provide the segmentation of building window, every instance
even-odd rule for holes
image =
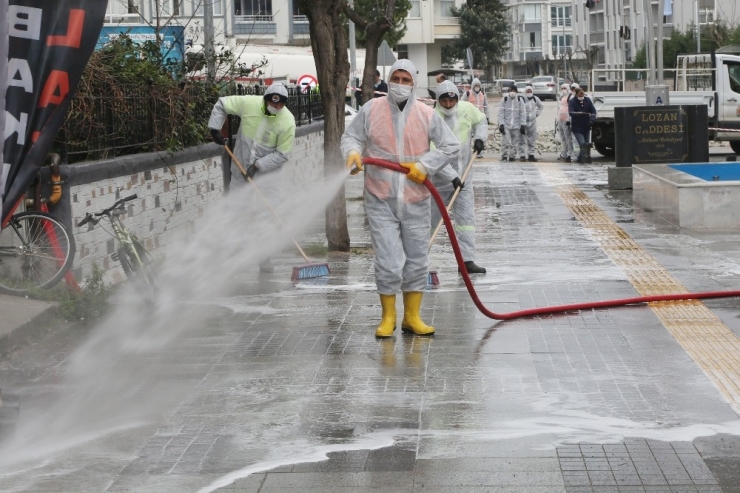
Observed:
[[[537,51],[541,50],[541,32],[530,32],[522,33],[520,39],[520,43],[521,51]]]
[[[710,24],[714,24],[714,9],[709,8],[699,10],[699,25]]]
[[[630,42],[625,42],[625,59],[627,62],[631,62],[632,60],[631,46]]]
[[[571,6],[562,6],[558,7],[551,7],[551,25],[554,27],[571,27],[572,23],[571,10]]]
[[[523,22],[528,23],[534,23],[541,22],[541,11],[539,3],[534,5],[524,5],[520,6],[520,14],[523,19]]]
[[[407,17],[413,18],[417,18],[421,17],[420,6],[420,0],[411,0],[410,5],[411,3],[411,7],[408,12]]]
[[[213,15],[218,16],[219,16],[223,15],[222,0],[210,0],[212,3],[212,9]]]
[[[454,1],[440,0],[440,17],[454,17],[451,10],[455,5]]]
[[[552,41],[552,47],[553,55],[557,56],[562,55],[571,51],[572,49],[572,39],[571,35],[553,35],[551,39]]]
[[[181,0],[172,0],[172,14],[175,16],[179,16],[181,13]]]
[[[235,15],[254,16],[272,16],[272,0],[235,0],[234,4],[235,10]]]
[[[398,59],[408,59],[408,46],[404,44],[399,44],[398,46],[397,44]]]
[[[204,0],[192,0],[193,14],[193,15],[198,16],[203,16],[203,6],[202,1]]]

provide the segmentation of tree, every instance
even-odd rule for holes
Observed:
[[[412,3],[408,0],[355,0],[353,8],[345,3],[344,12],[350,20],[354,22],[358,31],[358,38],[362,40],[366,51],[362,85],[362,101],[369,101],[374,96],[373,83],[374,75],[377,68],[377,51],[384,38],[393,46],[403,35],[405,31],[405,19]]]
[[[346,87],[349,76],[348,41],[344,26],[347,20],[343,15],[345,0],[295,0],[301,12],[305,14],[309,21],[309,30],[324,113],[324,159],[325,173],[329,175],[340,169],[343,165],[340,153],[340,138],[344,131],[344,111]],[[343,187],[327,208],[325,214],[328,246],[330,251],[349,251],[349,235],[347,225],[345,191]]]
[[[451,8],[451,14],[460,18],[461,35],[442,48],[443,59],[466,60],[466,49],[470,47],[473,55],[474,63],[490,74],[493,66],[499,64],[507,46],[510,29],[506,16],[507,8],[498,0],[467,0],[467,3],[458,8]]]

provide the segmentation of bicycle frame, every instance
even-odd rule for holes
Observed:
[[[129,250],[134,256],[141,266],[144,264],[143,259],[141,259],[137,250],[134,245],[131,235],[125,226],[121,217],[126,212],[113,210],[108,213],[107,216],[110,222],[113,232],[119,243]]]

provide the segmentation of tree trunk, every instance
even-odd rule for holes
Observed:
[[[349,78],[348,43],[342,21],[342,0],[298,0],[299,9],[307,15],[309,20],[311,41],[324,113],[324,169],[327,176],[335,175],[344,166],[340,151],[340,140],[344,130],[344,111],[346,86]],[[345,190],[343,185],[337,195],[327,207],[325,213],[328,247],[330,251],[349,251],[350,243],[347,225]]]
[[[377,67],[377,52],[383,36],[390,26],[386,24],[385,28],[371,24],[366,35],[366,41],[365,45],[366,53],[362,84],[362,102],[368,101],[374,97],[374,78]]]

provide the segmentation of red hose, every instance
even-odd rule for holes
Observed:
[[[486,308],[480,300],[471,281],[460,252],[459,245],[443,200],[429,179],[425,179],[424,184],[430,192],[439,209],[449,236],[457,262],[467,289],[474,303],[481,313],[492,319],[505,320],[538,315],[542,315],[589,309],[614,307],[651,302],[684,300],[740,297],[740,291],[722,291],[644,296],[612,300],[564,305],[529,309],[506,313],[495,313]],[[363,158],[363,163],[377,166],[407,174],[409,170],[395,163],[375,158]]]

